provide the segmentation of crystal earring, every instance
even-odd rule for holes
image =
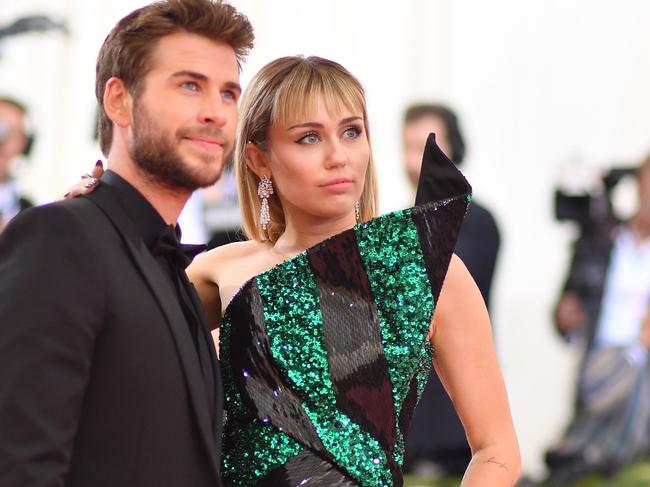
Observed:
[[[355,215],[357,223],[360,221],[360,204],[358,200],[355,204]]]
[[[269,224],[271,220],[268,202],[268,197],[274,193],[272,184],[271,180],[268,175],[264,174],[261,178],[258,187],[258,195],[261,199],[260,218],[260,222],[263,230],[267,230]]]

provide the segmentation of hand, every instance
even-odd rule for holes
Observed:
[[[92,170],[90,174],[86,174],[82,175],[81,180],[73,186],[70,189],[63,197],[65,199],[70,199],[82,195],[92,193],[99,183],[99,178],[103,175],[104,171],[102,160],[98,160],[95,166]]]
[[[557,306],[555,317],[558,328],[564,333],[570,333],[578,330],[584,327],[586,322],[586,316],[579,298],[574,293],[568,292],[562,296]]]

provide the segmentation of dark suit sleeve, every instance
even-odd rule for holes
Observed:
[[[593,335],[598,317],[604,287],[605,277],[608,270],[613,243],[610,234],[583,234],[574,242],[569,268],[558,302],[565,295],[570,293],[578,299],[586,315],[588,337]],[[557,325],[557,303],[554,312],[554,319],[556,331],[565,339],[569,339],[572,335],[563,332]]]
[[[67,202],[28,210],[12,220],[0,237],[0,478],[2,487],[25,486],[62,486],[69,466],[96,339],[100,328],[104,304],[102,278],[102,262],[93,247],[86,223],[71,210],[75,203]]]
[[[500,234],[495,219],[489,211],[477,203],[472,203],[468,210],[456,244],[455,252],[463,261],[478,287],[488,308],[490,304],[490,295],[500,244]]]

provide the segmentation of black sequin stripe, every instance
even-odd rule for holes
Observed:
[[[396,438],[396,422],[392,385],[388,373],[388,365],[383,352],[381,329],[368,278],[361,259],[354,232],[350,231],[308,251],[308,257],[319,292],[325,345],[328,353],[328,362],[336,396],[338,409],[376,439],[385,452],[389,462],[389,467],[394,477],[402,477],[398,467],[394,462],[392,453]]]
[[[431,202],[448,200],[457,196],[471,193],[471,187],[462,174],[453,163],[436,144],[435,140],[435,136],[432,132],[428,138],[424,150],[415,203],[419,206]]]
[[[283,374],[278,368],[271,354],[269,339],[266,332],[262,302],[256,282],[254,280],[244,293],[240,294],[230,309],[231,322],[239,324],[231,329],[230,361],[235,382],[243,401],[251,412],[265,423],[271,424],[291,436],[303,445],[322,452],[327,455],[321,441],[317,435],[313,424],[304,411],[301,399],[283,383]]]
[[[330,463],[324,460],[309,450],[305,450],[298,455],[292,458],[285,464],[273,470],[266,476],[256,483],[256,487],[359,487],[359,484],[354,481],[343,472]]]
[[[409,385],[409,390],[402,404],[399,417],[399,423],[398,425],[405,444],[407,443],[409,427],[418,401],[418,380],[416,375],[411,381]]]
[[[411,214],[417,230],[427,272],[436,305],[451,257],[469,201],[464,195],[434,207],[415,207],[411,209]]]

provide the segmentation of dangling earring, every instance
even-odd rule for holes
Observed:
[[[264,174],[261,178],[258,187],[258,195],[261,199],[260,218],[260,222],[263,230],[267,230],[269,224],[271,220],[268,202],[268,197],[274,193],[272,183],[268,175]]]
[[[360,220],[360,204],[358,200],[355,204],[355,212],[356,222],[358,223]]]

